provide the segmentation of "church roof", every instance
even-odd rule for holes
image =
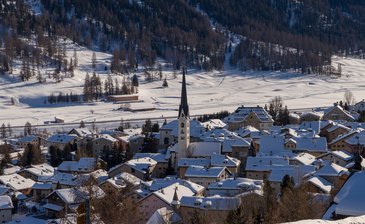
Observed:
[[[181,102],[179,108],[179,113],[178,117],[180,118],[180,117],[183,111],[184,115],[184,116],[189,117],[189,110],[187,98],[186,84],[186,80],[185,75],[186,71],[187,70],[183,69],[182,87],[181,94]]]

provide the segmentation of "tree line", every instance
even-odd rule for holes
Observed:
[[[100,50],[112,53],[118,63],[112,63],[112,70],[120,72],[132,71],[139,65],[147,67],[153,65],[158,57],[162,57],[173,63],[175,68],[179,69],[184,64],[206,69],[221,68],[223,64],[225,38],[218,28],[212,29],[209,19],[198,12],[193,6],[182,0],[174,1],[150,0],[141,2],[124,0],[120,1],[109,1],[93,0],[87,1],[67,0],[63,1],[51,0],[41,0],[42,8],[42,14],[34,16],[25,2],[19,1],[13,4],[5,0],[0,0],[1,23],[8,29],[10,35],[18,35],[14,40],[20,40],[21,36],[29,38],[34,34],[38,40],[46,43],[45,47],[58,37],[64,36],[81,45],[88,47],[97,46]],[[48,52],[53,54],[54,50]]]

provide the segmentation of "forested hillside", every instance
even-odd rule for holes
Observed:
[[[226,53],[232,49],[230,38],[235,34],[241,38],[230,59],[231,64],[241,69],[268,70],[281,70],[294,69],[300,72],[309,73],[322,70],[324,65],[330,65],[331,55],[338,54],[362,56],[365,45],[365,2],[356,0],[308,0],[304,1],[292,0],[231,0],[227,1],[215,0],[79,0],[14,0],[16,1],[0,0],[0,70],[11,71],[15,58],[28,58],[23,64],[32,64],[36,62],[58,62],[59,69],[63,68],[62,47],[57,46],[56,40],[60,36],[65,36],[77,43],[98,50],[113,53],[115,59],[111,65],[114,72],[126,73],[141,65],[145,67],[154,67],[157,56],[173,63],[175,69],[180,69],[182,64],[207,70],[222,69]],[[36,14],[31,10],[30,3],[40,1],[40,13]],[[30,39],[34,36],[35,43],[24,42],[24,37]],[[22,78],[27,79],[29,74]]]
[[[258,1],[240,0],[221,1],[217,0],[192,0],[193,4],[201,8],[212,18],[230,30],[247,38],[238,47],[231,60],[233,64],[239,64],[243,68],[268,70],[269,69],[276,69],[298,68],[302,70],[328,64],[333,54],[357,55],[361,57],[365,46],[365,1],[351,0],[347,1],[339,0],[325,0],[321,1],[313,0],[300,1],[296,0],[262,0]]]

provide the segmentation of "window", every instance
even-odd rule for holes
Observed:
[[[164,144],[169,144],[169,139],[170,138],[166,137],[164,139]]]
[[[182,127],[180,128],[184,128],[185,126],[186,125],[182,122],[180,126]]]

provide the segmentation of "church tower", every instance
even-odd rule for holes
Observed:
[[[177,156],[178,158],[182,158],[187,157],[187,154],[188,148],[190,144],[190,119],[188,103],[187,99],[186,80],[185,76],[186,72],[186,68],[183,69],[182,85],[181,96],[181,100],[179,108],[178,121],[178,142],[179,150]]]

